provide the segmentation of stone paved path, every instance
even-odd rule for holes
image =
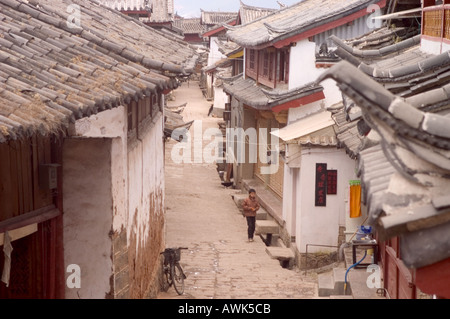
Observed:
[[[171,140],[166,145],[166,165],[165,169],[166,179],[166,247],[186,246],[190,249],[182,252],[181,263],[187,275],[185,282],[185,295],[178,296],[172,286],[167,293],[160,293],[158,299],[184,298],[189,299],[266,299],[317,298],[317,281],[315,277],[306,276],[298,270],[290,270],[282,268],[277,260],[273,260],[267,255],[263,241],[258,236],[253,243],[247,243],[246,222],[230,196],[238,190],[226,189],[221,185],[215,164],[201,163],[187,163],[177,164],[172,161],[172,149],[177,143]],[[206,117],[211,104],[204,99],[196,82],[190,82],[189,86],[185,84],[175,91],[176,100],[169,103],[169,105],[180,105],[188,101],[186,109],[182,114],[185,121],[199,120],[191,129],[192,138],[199,138],[201,134],[195,134],[195,126],[201,124],[203,130],[217,126],[221,119]],[[212,141],[204,141],[204,146]]]

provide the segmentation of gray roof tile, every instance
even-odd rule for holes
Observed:
[[[189,44],[148,27],[138,21],[90,1],[67,1],[39,0],[35,2],[0,0],[0,82],[4,83],[0,89],[0,143],[12,138],[21,138],[37,132],[45,134],[59,130],[73,120],[116,106],[131,99],[143,97],[144,94],[178,86],[174,78],[187,75],[193,71],[193,64],[197,58],[196,50]],[[67,6],[74,3],[80,5],[82,28],[71,28],[67,26]]]
[[[450,257],[450,242],[448,237],[450,226],[450,177],[450,117],[446,116],[449,108],[450,85],[448,53],[436,56],[425,54],[416,49],[401,47],[395,56],[391,55],[370,60],[365,55],[355,56],[355,50],[347,50],[340,46],[338,55],[359,67],[359,73],[347,63],[328,72],[341,74],[323,75],[336,79],[344,95],[349,95],[362,110],[367,123],[380,135],[381,139],[376,145],[361,150],[361,146],[368,141],[367,137],[359,144],[360,152],[356,154],[363,188],[363,201],[367,206],[369,214],[369,223],[376,226],[380,240],[384,240],[395,236],[401,236],[402,261],[409,267],[423,267]],[[386,101],[391,101],[388,108],[382,100],[378,101],[378,97],[383,95],[388,97]],[[338,134],[338,139],[345,143],[344,137]],[[384,90],[375,84],[374,80],[381,84]],[[347,126],[351,127],[354,122],[348,122]],[[371,75],[362,77],[363,73]],[[354,134],[352,141],[356,141]]]
[[[231,40],[244,47],[255,47],[268,44],[288,38],[314,28],[339,19],[361,10],[365,10],[369,4],[379,2],[375,0],[306,0],[285,8],[241,26],[235,27],[228,31],[227,34]]]
[[[304,86],[287,91],[281,91],[275,90],[269,91],[256,84],[255,80],[248,78],[244,78],[242,74],[228,79],[224,79],[224,91],[229,94],[234,96],[243,103],[260,110],[270,110],[276,106],[314,93],[323,91],[323,87],[317,84],[311,83]]]

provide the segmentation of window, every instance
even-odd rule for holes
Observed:
[[[264,53],[263,51],[263,70],[262,75],[265,77],[269,77],[269,64],[270,66],[269,59],[269,54],[266,50]]]
[[[259,83],[272,88],[277,87],[277,83],[287,84],[289,77],[289,49],[284,49],[278,50],[272,46],[261,50],[247,49],[246,54],[246,63],[245,67],[246,71],[246,76],[252,78]]]
[[[288,83],[289,77],[289,50],[281,50],[280,52],[279,50],[278,67],[278,81],[284,83]]]
[[[257,69],[256,68],[256,54],[255,50],[251,49],[249,52],[249,68],[253,70]]]

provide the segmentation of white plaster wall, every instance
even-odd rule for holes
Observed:
[[[130,148],[127,137],[126,108],[121,107],[99,113],[90,117],[77,121],[72,132],[73,136],[113,138],[111,149],[111,174],[114,218],[113,223],[113,230],[120,232],[123,227],[127,229],[129,237],[133,231],[138,235],[138,242],[145,243],[147,227],[150,221],[150,194],[164,193],[164,168],[163,122],[164,118],[160,112],[145,130],[141,131],[138,139]],[[156,196],[157,202],[153,204],[160,208],[165,199]]]
[[[104,111],[86,118],[79,119],[70,127],[70,136],[87,137],[108,138],[123,137],[126,123],[125,122],[126,117],[124,117],[125,109],[122,105],[118,107],[110,110]]]
[[[128,224],[127,228],[129,238],[132,234],[136,234],[136,249],[140,247],[144,247],[148,239],[148,228],[151,222],[152,212],[151,207],[163,207],[164,201],[164,167],[163,122],[163,117],[161,113],[154,120],[152,126],[148,128],[138,140],[136,145],[128,149],[127,159],[128,163]],[[163,210],[157,210],[155,214],[164,214]],[[154,197],[150,196],[154,193]],[[157,201],[152,202],[153,199]]]
[[[112,268],[111,252],[112,242],[109,235],[113,219],[112,212],[113,197],[111,191],[111,139],[76,139],[68,139],[64,141],[63,151],[64,227],[64,259],[66,267],[72,264],[78,265],[81,270],[81,287],[69,289],[66,284],[65,296],[69,299],[105,298],[110,289],[110,279]]]
[[[217,45],[218,38],[216,37],[210,37],[210,51],[208,55],[208,66],[212,65],[218,61],[226,57],[226,56],[222,54],[219,50],[218,43]],[[208,92],[210,92],[212,98],[213,96],[214,98],[214,107],[217,107],[215,102],[216,98],[215,95],[217,92],[213,86],[214,79],[214,75],[212,73],[208,73],[207,76],[207,83]],[[220,101],[218,101],[219,105]]]
[[[355,162],[348,157],[344,150],[333,148],[304,148],[302,151],[302,160],[299,178],[300,189],[298,190],[299,198],[297,202],[296,235],[296,242],[297,246],[302,254],[306,249],[306,244],[337,245],[339,226],[345,226],[346,222],[346,215],[348,211],[346,203],[348,194],[349,180],[356,179],[355,172]],[[327,195],[327,207],[315,207],[315,171],[316,163],[327,163],[327,169],[338,169],[338,176],[337,195]],[[318,251],[335,251],[335,248],[311,248],[307,250],[311,252]]]
[[[225,104],[228,103],[229,99],[228,95],[223,91],[222,87],[214,87],[214,108],[216,109],[220,109],[223,111],[225,108]]]
[[[294,234],[295,230],[295,226],[292,221],[292,212],[294,208],[292,204],[293,188],[293,182],[291,174],[291,170],[288,165],[284,165],[283,193],[282,204],[282,217],[286,224],[285,226],[287,231],[291,234]]]
[[[113,269],[111,257],[112,243],[109,232],[127,230],[129,246],[131,234],[136,241],[136,252],[146,246],[154,212],[158,215],[164,213],[164,161],[163,124],[164,118],[160,112],[147,127],[139,132],[138,139],[128,144],[126,107],[118,107],[78,121],[71,128],[72,139],[67,140],[64,150],[64,207],[65,265],[76,264],[81,267],[81,289],[66,289],[66,298],[105,298],[105,294],[110,291],[110,279]]]
[[[326,69],[322,68],[316,68],[315,58],[316,44],[307,39],[297,42],[296,46],[291,46],[290,60],[289,83],[289,90],[306,85],[307,84],[316,80]],[[320,84],[324,87],[325,101],[325,107],[328,107],[342,100],[342,95],[334,80],[326,80]]]
[[[71,127],[70,131],[72,136],[77,136],[87,138],[112,138],[111,155],[111,174],[113,201],[113,209],[114,215],[113,226],[113,230],[120,231],[122,227],[126,227],[128,218],[126,213],[127,209],[127,155],[127,125],[126,121],[127,117],[125,106],[118,106],[120,107],[98,113],[87,118],[83,118],[79,120]]]
[[[421,51],[431,54],[438,55],[449,50],[450,50],[450,44],[445,43],[440,41],[435,41],[423,38],[421,38]]]
[[[299,190],[297,186],[299,182],[298,177],[299,168],[291,168],[287,165],[284,165],[283,195],[283,219],[286,223],[285,227],[291,236],[296,236],[296,217],[297,211],[296,199],[298,195],[297,190]]]
[[[226,57],[226,56],[222,54],[219,50],[219,49],[218,45],[216,41],[218,41],[218,37],[210,37],[210,52],[208,56],[208,66],[209,66],[222,59]]]

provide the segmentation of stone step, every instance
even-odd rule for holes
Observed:
[[[256,216],[256,220],[266,220],[268,216],[268,212],[262,207],[260,207],[260,208],[257,212]]]
[[[246,194],[233,194],[232,197],[236,205],[239,209],[240,210],[242,210],[242,205],[243,201],[249,196]]]
[[[241,212],[243,211],[242,206],[243,201],[248,197],[248,194],[243,194],[237,193],[239,194],[233,194],[232,197],[236,205]],[[260,207],[260,208],[257,212],[256,216],[256,220],[266,220],[268,216],[268,212],[262,207]]]
[[[270,247],[266,247],[266,251],[269,256],[273,259],[277,259],[281,261],[290,260],[295,258],[294,254],[290,248],[268,246]]]
[[[347,287],[345,287],[345,276],[346,268],[334,268],[331,272],[323,273],[324,274],[319,274],[318,279],[318,288],[320,297],[333,296],[351,296],[352,293],[349,281],[347,284]]]
[[[256,229],[255,234],[259,235],[262,234],[279,234],[279,226],[277,222],[269,220],[256,220]]]
[[[281,241],[279,234],[259,234],[260,237],[266,245],[267,246],[281,247],[280,246],[279,244]]]

